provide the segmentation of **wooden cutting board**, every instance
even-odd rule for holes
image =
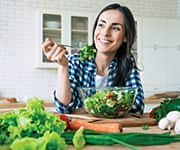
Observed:
[[[135,117],[133,116],[129,116],[131,115],[121,118],[114,119],[100,118],[92,117],[92,120],[88,122],[98,123],[96,124],[109,123],[118,123],[122,125],[122,127],[134,127],[144,125],[148,125],[150,126],[157,125],[157,121],[153,118],[150,118],[148,113],[146,113],[140,118]]]
[[[149,113],[144,113],[143,116],[138,116],[140,117],[136,116],[137,117],[130,115],[128,115],[124,117],[120,118],[115,118],[111,119],[105,118],[95,117],[90,114],[88,114],[83,110],[85,109],[80,109],[75,112],[74,111],[74,115],[78,115],[81,116],[76,118],[79,119],[77,118],[82,119],[83,119],[83,118],[90,121],[87,122],[98,123],[117,123],[121,124],[122,127],[136,127],[144,125],[148,125],[150,126],[157,125],[157,123],[156,119],[152,118],[149,117]]]
[[[111,123],[115,122],[121,124],[123,128],[124,127],[134,127],[144,125],[157,125],[157,123],[156,119],[152,118],[149,117],[148,114],[144,114],[141,118],[137,118],[132,116],[128,116],[123,118],[117,119],[104,119],[96,121],[94,122],[97,123]]]
[[[98,118],[91,116],[83,114],[81,116],[80,114],[78,119],[78,116],[78,115],[68,115],[69,119],[71,120],[69,124],[71,129],[76,130],[80,128],[82,126],[87,129],[94,130],[100,132],[111,132],[118,133],[123,131],[123,128],[130,127],[139,127],[145,125],[151,126],[153,125],[157,125],[157,123],[155,119],[149,117],[148,114],[144,114],[141,118],[139,118],[131,116],[127,116],[123,118],[114,119]]]

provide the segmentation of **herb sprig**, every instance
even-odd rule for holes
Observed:
[[[95,50],[92,46],[87,45],[81,48],[80,49],[80,60],[82,61],[86,59],[89,60],[95,59],[96,48]]]

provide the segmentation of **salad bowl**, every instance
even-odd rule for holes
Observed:
[[[130,111],[135,99],[136,92],[136,88],[124,87],[117,87],[97,88],[92,87],[86,88],[81,87],[83,88],[78,88],[81,98],[82,101],[83,99],[84,107],[85,111],[97,117],[114,118],[122,117],[126,115]]]

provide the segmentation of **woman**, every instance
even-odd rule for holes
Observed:
[[[135,60],[131,52],[131,49],[136,36],[135,22],[133,16],[131,12],[127,7],[116,4],[111,4],[104,8],[99,14],[96,19],[93,30],[93,42],[92,46],[96,49],[96,55],[94,60],[88,60],[80,61],[79,54],[72,54],[66,57],[67,51],[63,45],[59,45],[55,43],[50,39],[45,41],[42,46],[45,54],[49,60],[57,62],[58,66],[58,73],[57,88],[54,94],[54,99],[56,106],[58,112],[63,113],[70,113],[76,109],[81,108],[83,104],[79,99],[79,95],[77,87],[97,87],[116,86],[120,86],[137,87],[137,93],[134,104],[131,110],[134,113],[143,114],[144,106],[143,99],[144,101],[144,95],[138,70],[136,66]]]

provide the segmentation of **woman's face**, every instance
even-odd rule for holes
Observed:
[[[124,40],[125,43],[125,36],[124,19],[123,15],[120,11],[116,10],[107,10],[101,14],[98,20],[97,25],[95,29],[94,38],[95,45],[98,52],[109,53],[116,53],[117,49],[118,49]]]

